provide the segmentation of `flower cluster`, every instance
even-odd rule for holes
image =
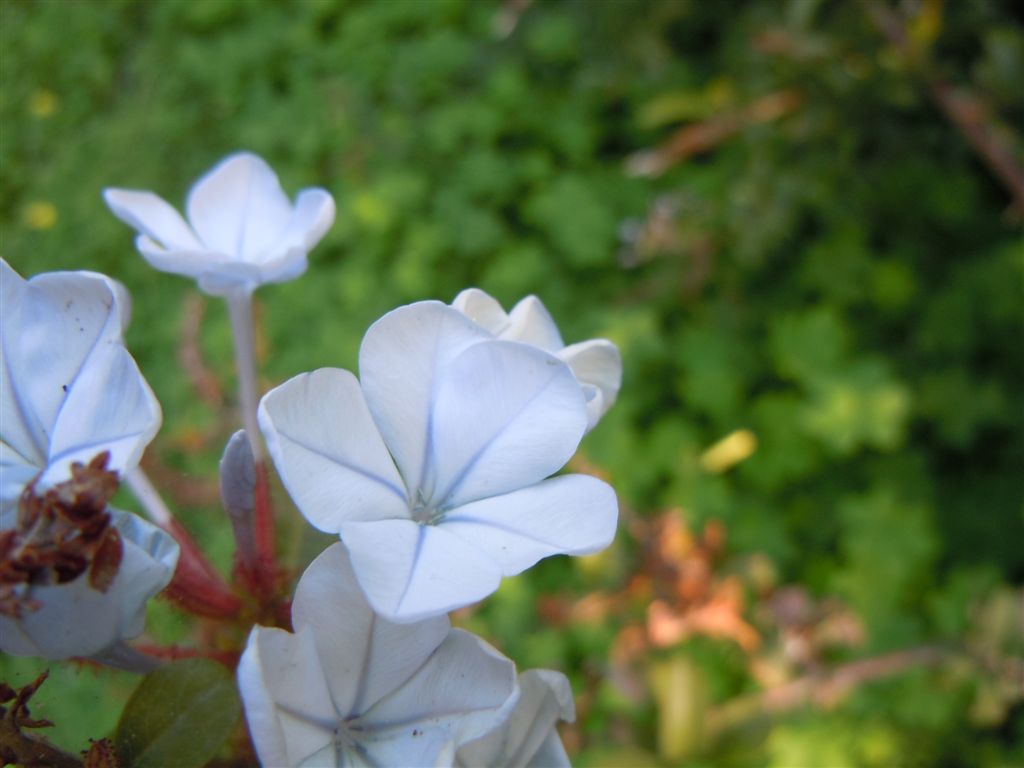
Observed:
[[[290,204],[271,168],[253,154],[231,155],[198,181],[187,198],[188,222],[153,193],[109,188],[103,195],[114,214],[138,230],[137,249],[157,269],[195,278],[203,291],[227,298],[235,332],[242,415],[251,452],[240,432],[230,443],[222,467],[222,488],[238,544],[242,591],[274,603],[276,579],[259,433],[294,505],[314,527],[339,536],[302,574],[284,620],[270,607],[251,631],[237,662],[237,679],[254,748],[264,765],[568,765],[555,725],[575,716],[569,680],[550,669],[523,672],[482,639],[452,626],[446,614],[490,596],[501,582],[553,554],[593,554],[611,543],[618,522],[616,493],[597,477],[558,473],[615,400],[620,386],[621,360],[613,343],[600,339],[566,346],[545,307],[532,295],[508,312],[479,288],[462,291],[451,305],[427,300],[392,310],[368,328],[359,353],[359,374],[327,367],[294,377],[257,400],[249,297],[258,285],[295,278],[306,270],[307,254],[333,222],[334,203],[327,191],[307,188]],[[81,656],[129,667],[133,649],[124,643],[141,633],[146,600],[170,583],[186,596],[195,579],[218,580],[135,465],[160,424],[160,409],[121,338],[128,321],[128,293],[114,280],[90,273],[52,273],[24,281],[3,261],[2,418],[0,425],[0,645],[6,652],[58,658]],[[123,476],[160,526],[108,505]],[[202,614],[239,616],[236,593],[227,591],[220,602],[194,603]]]

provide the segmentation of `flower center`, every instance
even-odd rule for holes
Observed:
[[[441,522],[448,508],[438,507],[424,498],[422,492],[418,491],[415,500],[410,508],[412,519],[420,525],[435,525]]]
[[[358,717],[351,717],[339,723],[334,730],[334,748],[337,765],[349,764],[344,756],[355,754],[365,759],[367,754],[365,746],[361,742],[366,737],[366,733]]]

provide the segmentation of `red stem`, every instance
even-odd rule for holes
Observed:
[[[256,572],[253,585],[258,592],[257,597],[270,598],[276,591],[279,574],[275,548],[275,527],[273,511],[270,496],[268,473],[264,462],[258,460],[255,464],[256,479],[254,493],[254,540],[256,555]]]
[[[192,537],[177,520],[172,520],[166,528],[180,545],[181,551],[174,575],[166,590],[168,597],[190,612],[210,618],[232,618],[237,616],[242,606],[240,599],[231,590],[202,552]]]
[[[136,644],[135,648],[143,654],[159,659],[170,661],[189,658],[209,658],[233,669],[237,666],[239,656],[238,652],[226,651],[200,650],[189,648],[183,648],[177,645],[163,646],[148,644]]]

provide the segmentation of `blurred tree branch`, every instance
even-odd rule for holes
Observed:
[[[919,74],[927,85],[933,100],[1013,197],[1013,203],[1019,214],[1024,215],[1024,170],[1015,153],[1016,138],[1009,127],[1002,123],[983,98],[964,85],[954,86],[940,75],[912,39],[901,16],[881,0],[861,0],[861,5],[867,15],[888,41]]]

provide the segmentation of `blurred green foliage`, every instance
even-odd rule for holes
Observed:
[[[116,275],[136,299],[128,342],[164,407],[166,425],[149,453],[187,486],[213,482],[215,460],[231,428],[229,411],[196,395],[178,363],[190,284],[150,270],[133,251],[131,233],[104,209],[103,186],[151,189],[178,203],[193,180],[226,153],[242,148],[260,153],[279,173],[287,191],[322,184],[338,201],[338,219],[301,280],[259,291],[265,385],[320,366],[354,367],[362,332],[378,315],[421,297],[450,301],[461,288],[477,284],[509,305],[530,292],[542,297],[570,341],[605,335],[620,345],[626,366],[621,400],[581,448],[640,516],[678,506],[692,526],[723,520],[732,556],[766,554],[782,581],[843,600],[863,621],[866,640],[836,661],[937,642],[960,649],[973,633],[993,636],[1024,577],[1024,411],[1019,404],[1024,355],[1024,252],[1010,197],[929,97],[929,77],[976,89],[1008,126],[1024,122],[1020,75],[1024,52],[1020,6],[995,0],[903,2],[912,56],[886,43],[861,3],[783,0],[744,3],[625,0],[507,3],[440,0],[249,2],[3,0],[0,30],[0,200],[1,252],[21,273],[86,268]],[[665,764],[858,765],[1002,765],[1024,761],[1023,680],[995,682],[946,666],[913,670],[862,686],[836,708],[804,707],[697,748],[675,745]],[[552,628],[535,608],[541,595],[580,595],[625,584],[641,553],[623,539],[595,567],[556,559],[505,585],[466,621],[522,665],[562,668],[588,696],[573,748],[583,765],[650,764],[658,750],[664,695],[624,693],[608,675],[609,653],[624,616]],[[682,642],[683,662],[657,661],[715,704],[756,688],[730,641]],[[62,695],[40,696],[39,714],[58,721],[53,740],[75,750],[114,724],[124,691],[103,712],[82,703],[97,689],[96,674],[62,672]],[[636,157],[692,126],[715,126],[767,95],[792,93],[782,114],[750,117],[653,178],[634,174]],[[231,343],[225,310],[209,305],[197,343],[211,370],[231,393]],[[704,449],[741,427],[758,439],[754,455],[724,474],[701,468]],[[228,528],[208,493],[209,507],[181,513],[221,565],[231,562]],[[156,604],[150,625],[160,638],[187,643],[188,629],[166,604]],[[0,672],[26,681],[40,664],[0,659]],[[1022,651],[1010,620],[1010,648]]]

